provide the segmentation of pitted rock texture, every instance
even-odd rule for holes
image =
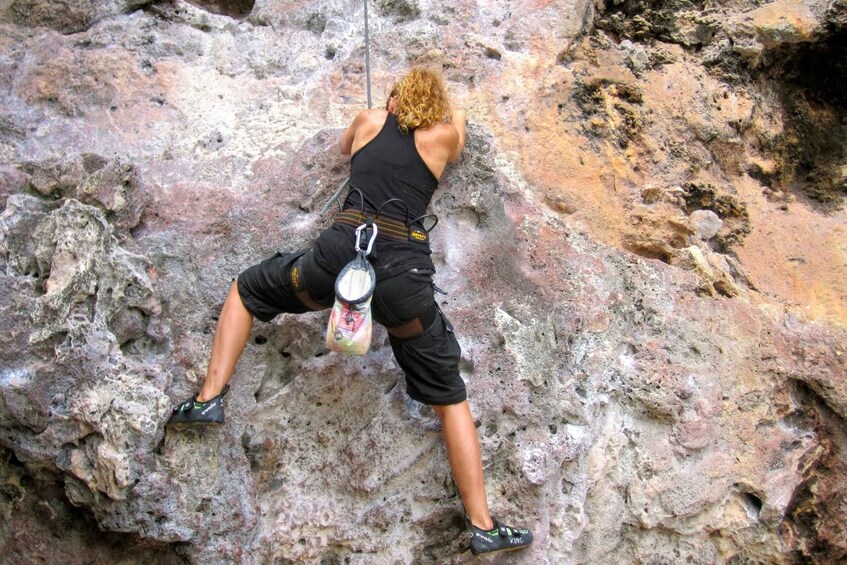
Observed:
[[[22,26],[38,27],[42,26],[51,28],[63,33],[70,34],[87,30],[98,21],[115,15],[127,13],[147,4],[147,0],[103,0],[96,2],[75,2],[71,0],[6,0],[0,7],[7,19]]]
[[[144,562],[165,565],[185,562],[173,545],[121,533],[101,531],[87,509],[73,506],[67,500],[62,477],[54,473],[26,468],[9,451],[4,450],[0,464],[0,513],[3,517],[0,527],[0,534],[3,540],[3,563],[59,562],[64,563],[94,562],[101,563],[113,561],[127,563]]]
[[[480,438],[490,503],[495,516],[535,531],[534,547],[493,561],[507,563],[836,563],[847,558],[847,289],[847,149],[843,1],[656,2],[375,0],[369,4],[373,105],[380,106],[397,75],[416,62],[442,69],[456,104],[469,111],[468,143],[462,158],[447,169],[430,208],[441,220],[432,235],[439,304],[456,329],[463,351],[461,366]],[[239,563],[470,563],[461,507],[433,411],[408,399],[383,328],[377,328],[367,357],[342,357],[324,348],[325,313],[280,316],[270,324],[256,323],[232,382],[224,427],[182,431],[163,428],[173,404],[191,396],[202,382],[221,305],[235,275],[266,256],[307,245],[333,218],[317,214],[347,175],[348,161],[337,151],[338,136],[367,99],[362,1],[200,0],[85,2],[10,0],[0,3],[0,386],[0,545],[8,559]]]

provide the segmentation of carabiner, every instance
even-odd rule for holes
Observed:
[[[366,230],[370,227],[373,231],[368,242],[367,247],[364,251],[365,256],[368,256],[371,252],[378,232],[378,228],[376,222],[368,226],[368,224],[363,224],[356,228],[355,235],[355,251],[359,252],[363,252],[360,245],[362,238],[362,232],[365,231],[365,236],[367,239],[367,234]]]

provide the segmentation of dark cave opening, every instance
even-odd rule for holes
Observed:
[[[792,51],[774,55],[772,65],[766,70],[766,78],[777,82],[785,113],[785,133],[772,148],[782,156],[784,166],[779,177],[781,188],[800,193],[821,205],[836,207],[842,206],[847,195],[847,29],[838,29],[819,41],[792,47]]]
[[[836,107],[843,112],[847,109],[847,27],[832,33],[821,41],[808,44],[786,57],[781,63],[774,66],[777,73],[773,76],[781,76],[784,81],[795,85],[802,89],[810,102],[816,102]]]
[[[228,16],[237,19],[243,19],[250,15],[255,4],[255,0],[186,0],[191,4],[211,13]]]
[[[180,544],[147,539],[135,533],[123,533],[115,531],[102,531],[90,508],[73,504],[66,498],[65,477],[38,465],[28,465],[19,458],[12,449],[0,445],[0,514],[6,519],[0,522],[0,545],[4,552],[2,562],[17,563],[47,562],[62,563],[148,562],[164,565],[177,565],[186,561],[179,554]]]

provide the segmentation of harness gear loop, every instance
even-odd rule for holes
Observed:
[[[360,210],[362,215],[365,216],[365,207],[366,199],[362,191],[358,188],[350,184],[350,189],[347,195],[344,200],[345,205],[353,194],[356,193],[360,196]]]
[[[436,214],[432,213],[428,213],[417,217],[411,220],[408,225],[410,226],[418,222],[420,222],[424,230],[429,233],[437,226],[439,219]],[[433,224],[428,228],[424,225],[423,220],[430,217],[435,219],[434,220]]]
[[[396,202],[402,205],[405,210],[405,218],[407,226],[411,226],[411,222],[409,220],[410,216],[410,212],[408,206],[405,201],[400,198],[394,197],[396,198],[391,198],[385,201],[380,205],[375,214],[374,219],[379,218],[382,213],[383,209],[389,204]]]

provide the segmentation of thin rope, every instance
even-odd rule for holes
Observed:
[[[367,87],[367,99],[368,109],[372,109],[371,86],[370,73],[369,40],[368,6],[368,1],[364,0],[364,10],[365,32],[365,46],[366,50],[365,55],[366,77]]]
[[[368,0],[364,0],[365,45],[365,61],[366,73],[367,99],[368,109],[372,109],[372,104],[371,89],[369,45],[370,45],[369,36],[368,5]],[[337,203],[340,211],[343,207],[340,199],[342,192],[349,182],[348,176],[341,184],[330,199],[319,211],[319,215],[323,216],[328,210],[333,203]]]

